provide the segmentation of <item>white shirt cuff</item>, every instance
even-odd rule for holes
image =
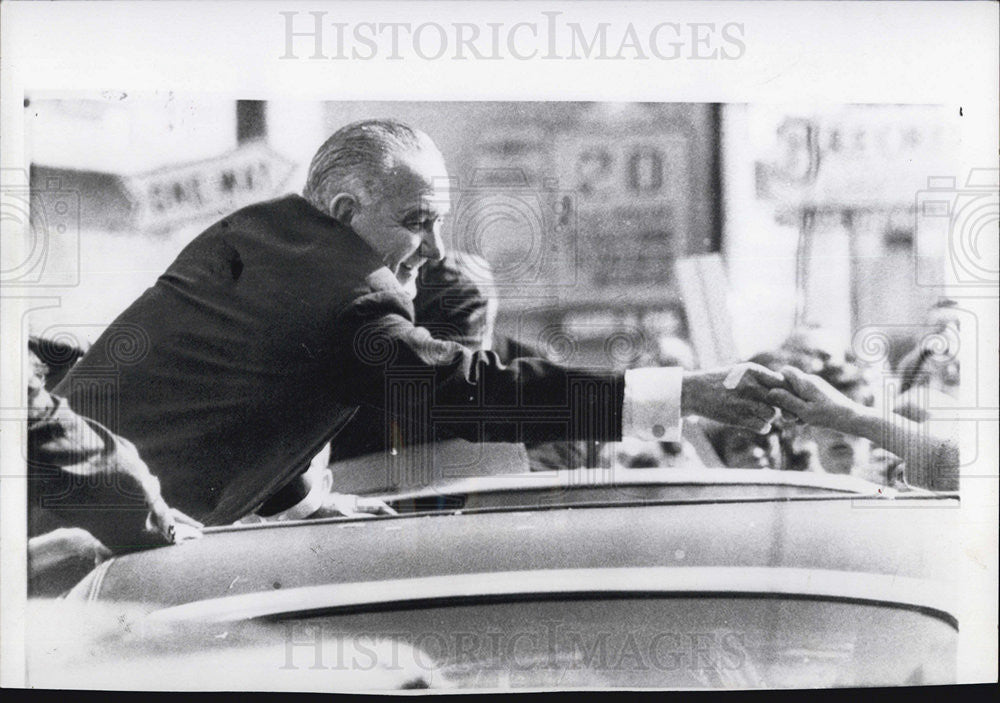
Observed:
[[[681,389],[683,369],[677,367],[626,369],[622,421],[622,435],[648,441],[662,441],[679,442],[681,438],[682,423],[681,408]]]

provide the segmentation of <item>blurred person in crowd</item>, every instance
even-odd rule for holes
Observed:
[[[455,342],[475,351],[494,349],[495,339],[494,332],[499,305],[492,268],[486,260],[479,256],[465,252],[456,251],[445,254],[440,260],[426,263],[421,269],[413,302],[416,324],[426,328],[437,339]],[[503,359],[517,358],[500,354]]]
[[[958,354],[958,348],[960,329],[960,320],[956,301],[944,298],[937,301],[928,313],[927,322],[935,339],[940,344],[925,344],[923,340],[901,359],[897,366],[897,371],[902,375],[900,392],[905,393],[911,388],[917,385],[925,385],[935,391],[957,398],[959,389],[960,373]]]
[[[114,553],[170,543],[199,535],[200,523],[169,507],[160,494],[159,484],[130,442],[117,436],[98,423],[76,414],[62,397],[50,394],[45,387],[46,367],[29,348],[30,372],[27,391],[28,467],[28,556],[29,590],[30,595],[58,595],[88,573],[97,563]]]
[[[794,364],[809,374],[827,364],[840,365],[857,363],[856,355],[844,344],[844,340],[833,330],[819,326],[803,326],[794,330],[775,352],[770,352],[777,358],[791,358]]]
[[[950,408],[958,402],[960,391],[960,367],[958,355],[960,339],[960,321],[956,301],[944,298],[937,301],[928,314],[927,322],[931,331],[920,339],[915,347],[902,357],[895,367],[900,379],[900,392],[894,402],[894,411],[915,421],[934,420],[935,409]]]
[[[67,340],[49,338],[37,335],[29,335],[28,349],[34,356],[34,360],[44,366],[44,382],[46,390],[50,391],[59,383],[69,370],[86,352],[91,344],[87,342],[71,342]]]
[[[611,466],[634,469],[649,468],[703,468],[706,464],[688,438],[689,430],[693,428],[700,432],[700,424],[710,421],[699,418],[685,425],[684,436],[680,442],[667,442],[643,441],[628,437],[623,438],[620,442],[608,443],[601,451],[599,465],[604,466]]]
[[[781,454],[778,431],[774,431],[764,435],[747,432],[739,428],[724,425],[710,421],[702,421],[705,434],[722,465],[729,468],[774,469],[780,468]]]
[[[691,372],[661,368],[614,370],[572,369],[537,358],[502,361],[494,351],[473,351],[457,343],[436,340],[426,329],[414,326],[413,296],[419,268],[445,254],[440,230],[451,201],[444,158],[428,135],[393,120],[365,120],[341,128],[321,146],[310,165],[304,193],[251,205],[224,218],[193,239],[155,284],[128,307],[58,385],[73,406],[133,441],[161,484],[165,500],[208,525],[228,524],[251,512],[306,471],[313,457],[348,424],[359,406],[374,406],[423,430],[425,442],[435,431],[439,412],[456,413],[469,422],[449,426],[457,436],[473,441],[564,441],[568,439],[615,441],[626,435],[674,442],[680,435],[682,416],[698,414],[758,431],[768,431],[777,411],[763,399],[785,379],[764,367],[748,366],[738,389],[723,387],[730,369]],[[387,403],[389,383],[418,377],[430,384],[430,393],[402,393]],[[112,366],[117,382],[92,388],[75,380]],[[133,353],[121,360],[116,334],[132,330],[141,336]]]

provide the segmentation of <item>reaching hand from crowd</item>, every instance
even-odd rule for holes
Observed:
[[[870,409],[851,400],[819,376],[808,374],[795,367],[787,366],[780,371],[786,382],[786,388],[772,388],[767,393],[767,400],[782,410],[785,414],[796,418],[807,424],[857,434],[855,424],[858,417],[867,413]]]
[[[808,424],[862,437],[902,458],[905,464],[905,480],[911,485],[938,490],[958,490],[959,452],[957,438],[942,430],[940,425],[917,424],[888,410],[882,411],[854,402],[817,376],[805,373],[794,367],[786,366],[780,370],[787,382],[786,388],[773,388],[766,393],[766,399],[785,412]]]

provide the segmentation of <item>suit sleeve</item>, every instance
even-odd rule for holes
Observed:
[[[346,402],[379,408],[406,430],[402,434],[418,443],[456,436],[471,441],[528,442],[553,441],[618,441],[622,436],[623,373],[563,367],[541,359],[514,359],[507,365],[492,351],[474,352],[456,343],[435,340],[426,329],[414,326],[405,300],[394,291],[376,291],[356,299],[338,317],[336,325],[340,342],[335,352]]]

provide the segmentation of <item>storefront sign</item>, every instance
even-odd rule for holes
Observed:
[[[831,209],[912,206],[917,192],[926,187],[928,177],[955,172],[953,157],[958,143],[957,132],[946,108],[917,106],[875,106],[855,105],[833,112],[814,114],[776,111],[766,107],[754,109],[751,119],[768,143],[756,164],[756,190],[759,198],[792,208]]]

